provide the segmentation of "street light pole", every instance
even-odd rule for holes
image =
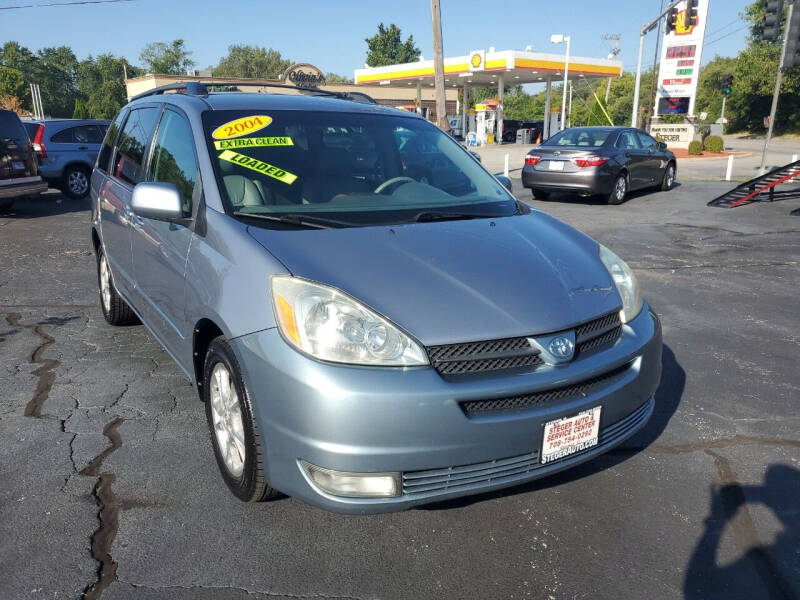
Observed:
[[[567,94],[568,78],[570,54],[570,43],[571,39],[569,35],[564,37],[566,44],[566,55],[565,62],[564,79],[561,110],[562,114],[561,125],[560,130],[565,130],[567,117],[565,112],[567,105]]]
[[[773,129],[782,79],[782,68],[784,64],[789,34],[789,25],[792,21],[793,10],[795,6],[795,1],[789,5],[784,34],[784,39],[778,67],[768,126],[768,129],[762,153],[762,158],[759,173],[761,176],[766,170],[766,159],[769,143],[772,136]]]

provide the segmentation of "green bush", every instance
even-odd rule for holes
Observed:
[[[702,145],[700,141],[694,140],[689,143],[688,149],[688,155],[701,155],[702,151]]]
[[[703,146],[705,150],[715,153],[719,153],[723,151],[723,141],[722,137],[715,135],[710,135],[705,138]]]

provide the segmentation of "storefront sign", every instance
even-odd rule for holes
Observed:
[[[316,67],[308,63],[294,64],[287,70],[284,76],[285,83],[295,85],[301,87],[318,87],[326,84],[326,79],[324,73]]]
[[[469,57],[469,68],[471,72],[479,71],[483,71],[485,67],[485,52],[486,51],[482,50],[471,51]]]
[[[657,136],[671,147],[688,148],[689,143],[695,138],[695,126],[688,124],[663,124],[661,125],[653,125],[650,129],[650,133],[653,137]]]

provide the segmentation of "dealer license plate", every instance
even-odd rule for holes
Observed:
[[[549,161],[549,170],[554,171],[563,171],[564,167],[564,161]]]
[[[546,464],[597,445],[598,441],[601,405],[581,412],[576,415],[548,422],[544,426],[541,456],[541,463]]]
[[[25,168],[24,162],[20,161],[12,161],[12,169],[17,170],[24,170]]]

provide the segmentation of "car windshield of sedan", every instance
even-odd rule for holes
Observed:
[[[516,200],[464,148],[429,122],[413,116],[397,115],[285,110],[209,111],[203,114],[205,134],[218,182],[227,210],[238,217],[252,215],[264,218],[288,215],[341,220],[344,224],[406,223],[423,213],[469,213],[473,216],[507,216],[517,213]]]
[[[599,147],[603,145],[612,131],[604,129],[577,129],[567,129],[552,136],[541,144],[543,146],[566,146],[589,147]]]

